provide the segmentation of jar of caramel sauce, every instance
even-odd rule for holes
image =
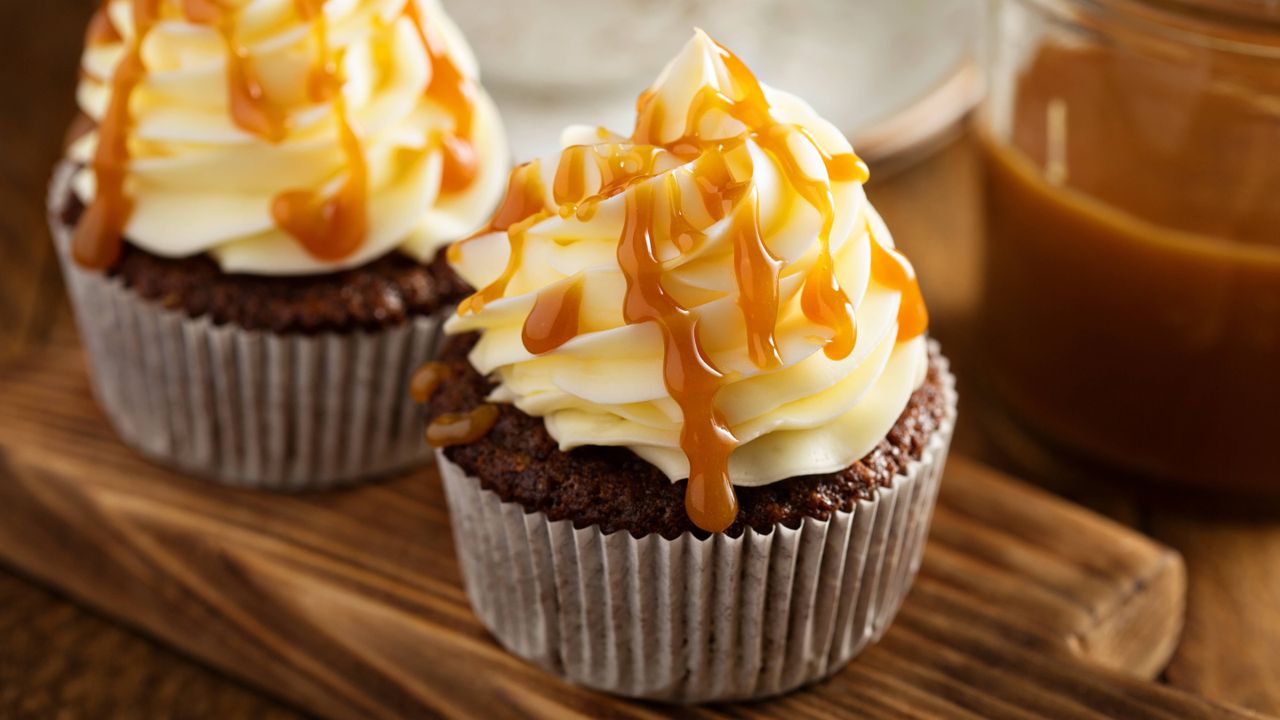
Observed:
[[[1237,491],[1280,493],[1280,4],[1256,0],[993,0],[987,30],[988,96],[976,119],[984,168],[987,227],[983,297],[978,321],[983,379],[1004,419],[1003,423],[1062,456],[1113,469],[1118,473]]]

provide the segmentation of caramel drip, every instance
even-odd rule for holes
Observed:
[[[301,19],[311,24],[312,42],[316,49],[312,65],[309,69],[307,79],[307,97],[314,102],[325,102],[330,100],[341,90],[340,74],[335,58],[328,51],[328,24],[324,18],[324,7],[326,0],[295,0],[295,10]]]
[[[444,381],[450,377],[451,373],[449,366],[440,362],[427,362],[418,368],[411,377],[409,387],[409,393],[412,400],[418,403],[426,403]]]
[[[857,155],[850,153],[831,156],[822,151],[806,130],[802,128],[798,128],[822,154],[830,179],[836,182],[856,182],[865,183],[869,178],[869,172],[867,166]]]
[[[801,294],[801,307],[806,316],[816,323],[834,330],[834,335],[824,348],[825,354],[832,359],[842,359],[848,356],[856,343],[856,325],[853,305],[840,287],[835,276],[833,260],[829,250],[820,253],[806,275]]]
[[[493,427],[499,416],[499,408],[491,404],[482,404],[466,413],[451,413],[438,416],[428,426],[426,432],[426,440],[432,447],[441,448],[474,442],[485,436]]]
[[[227,56],[227,95],[230,116],[236,125],[247,132],[273,143],[281,142],[287,134],[285,116],[281,109],[270,102],[266,96],[247,50],[236,41],[237,15],[226,8],[221,0],[182,0],[182,13],[190,23],[218,28],[225,44]]]
[[[779,306],[778,281],[784,263],[771,253],[764,242],[759,215],[759,196],[748,178],[741,180],[734,178],[726,156],[742,147],[742,142],[738,140],[724,143],[703,153],[696,163],[692,175],[703,205],[713,223],[722,220],[731,210],[735,213],[728,229],[733,246],[735,279],[739,292],[737,301],[747,330],[749,357],[758,368],[767,369],[779,367],[782,361],[776,344],[775,331]],[[680,248],[683,242],[691,247],[702,236],[702,230],[691,225],[683,211],[683,195],[677,182],[669,186],[672,201],[671,238]]]
[[[572,207],[569,203],[579,203],[587,197],[586,176],[587,160],[593,156],[594,147],[583,145],[567,147],[561,155],[553,185],[553,200],[562,207],[561,214],[567,217],[564,211],[564,207]]]
[[[769,252],[761,235],[759,215],[759,198],[754,187],[750,193],[750,201],[740,206],[733,219],[730,230],[734,245],[734,266],[736,282],[739,289],[738,304],[743,314],[747,331],[749,357],[756,366],[763,369],[772,369],[782,366],[782,361],[777,345],[775,335],[779,303],[779,277],[783,263]]]
[[[323,199],[317,191],[306,189],[288,190],[277,195],[273,200],[271,211],[276,225],[297,240],[308,253],[320,260],[333,261],[344,259],[356,251],[364,241],[367,231],[368,172],[361,144],[350,123],[346,99],[340,89],[339,70],[342,50],[332,54],[327,37],[327,21],[323,12],[324,0],[297,0],[296,7],[299,16],[311,22],[316,45],[316,62],[308,81],[309,90],[317,100],[328,99],[331,104],[341,150],[346,161],[347,174],[340,187],[332,196]]]
[[[928,326],[928,314],[913,266],[904,256],[895,249],[884,246],[875,237],[869,224],[867,230],[871,248],[871,273],[876,282],[901,293],[901,298],[897,319],[899,340],[914,338],[924,333]]]
[[[823,221],[819,236],[819,255],[806,277],[802,293],[802,309],[810,320],[832,330],[833,336],[824,349],[831,359],[842,359],[852,351],[856,338],[853,306],[835,278],[829,238],[834,221],[834,202],[828,180],[807,176],[788,144],[797,133],[819,152],[825,163],[828,177],[831,181],[866,181],[866,165],[853,153],[831,156],[803,129],[777,121],[758,81],[742,61],[723,47],[718,46],[723,61],[735,86],[745,95],[742,99],[732,98],[710,87],[704,88],[691,105],[686,122],[686,135],[664,144],[678,154],[695,153],[706,149],[709,143],[696,134],[704,117],[715,110],[741,122],[758,145],[778,161],[789,182],[805,200],[819,212]],[[656,99],[642,95],[634,140],[643,143],[661,143],[664,108]]]
[[[529,227],[550,214],[546,206],[546,191],[541,176],[541,164],[537,161],[533,161],[515,169],[510,175],[506,194],[502,203],[487,227],[472,237],[498,232],[507,232],[510,247],[509,256],[503,271],[493,282],[462,301],[459,306],[458,314],[469,314],[479,312],[488,303],[501,298],[522,261],[525,233]],[[448,249],[450,262],[457,262],[462,243],[456,243]]]
[[[552,351],[579,334],[580,311],[583,293],[583,282],[580,277],[571,282],[543,290],[537,295],[535,303],[522,328],[522,341],[528,351],[536,355]]]
[[[671,241],[681,253],[689,253],[701,244],[706,238],[704,231],[689,220],[684,210],[684,203],[683,194],[678,179],[672,174],[665,179],[665,189],[671,200],[671,212],[669,234]]]
[[[110,0],[104,0],[92,16],[86,32],[85,41],[86,46],[110,44],[123,41],[122,37],[112,21],[108,12],[108,7]]]
[[[410,19],[431,62],[432,74],[424,95],[441,105],[454,120],[453,134],[441,134],[438,138],[443,155],[441,190],[443,194],[456,193],[470,186],[479,172],[479,159],[472,140],[474,119],[474,106],[477,90],[474,82],[465,76],[450,57],[442,39],[425,26],[417,0],[406,0],[404,15]]]
[[[623,310],[625,321],[630,324],[654,322],[661,332],[664,345],[664,380],[666,387],[681,409],[684,420],[679,441],[691,464],[685,502],[686,510],[691,520],[699,527],[712,532],[728,529],[737,516],[738,505],[728,474],[729,457],[737,442],[714,401],[723,381],[723,375],[711,362],[700,345],[696,317],[667,294],[662,284],[662,267],[656,256],[652,229],[654,221],[654,185],[641,183],[626,195],[626,218],[617,251],[617,259],[626,280],[626,291]]]
[[[159,0],[133,0],[134,34],[113,74],[109,104],[99,124],[98,143],[92,165],[96,180],[95,196],[77,225],[73,237],[73,256],[80,265],[93,269],[107,269],[115,263],[121,252],[123,230],[132,209],[132,200],[125,194],[124,185],[127,165],[129,161],[128,133],[132,118],[129,109],[130,99],[145,75],[146,69],[141,56],[141,46],[159,14]]]
[[[246,50],[234,41],[232,31],[228,28],[223,31],[228,53],[227,66],[228,97],[231,117],[237,126],[250,133],[273,143],[282,142],[287,134],[284,114],[278,107],[268,101]]]

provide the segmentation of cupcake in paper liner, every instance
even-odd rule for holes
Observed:
[[[887,629],[908,590],[920,560],[955,419],[957,397],[946,361],[926,337],[927,315],[912,268],[863,194],[867,171],[840,133],[799,99],[760,84],[741,61],[700,31],[639,100],[636,126],[628,137],[591,127],[567,130],[563,152],[516,168],[488,231],[450,247],[449,262],[478,291],[448,320],[442,356],[413,376],[413,394],[426,403],[467,590],[478,616],[506,648],[578,684],[628,696],[686,703],[764,697],[831,675]]]
[[[77,319],[95,394],[122,440],[157,461],[231,484],[303,490],[385,474],[431,458],[422,445],[420,413],[402,392],[414,368],[433,356],[442,320],[469,289],[437,255],[440,248],[482,226],[501,196],[510,165],[498,112],[478,84],[475,62],[465,42],[434,0],[183,2],[176,0],[107,0],[88,27],[77,98],[82,112],[50,188],[50,221]]]

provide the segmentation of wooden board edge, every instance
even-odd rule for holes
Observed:
[[[998,486],[1014,496],[1012,502],[1030,505],[1051,501],[1060,507],[1059,515],[1078,525],[1104,528],[1121,543],[1135,580],[1119,594],[1101,605],[1087,626],[1073,630],[1064,640],[1065,647],[1083,662],[1142,678],[1155,678],[1165,669],[1176,651],[1185,621],[1188,582],[1185,561],[1177,551],[1142,533],[1061,498],[1045,490],[1013,479],[1002,473],[962,457],[952,457],[949,469],[963,474],[967,482]],[[957,488],[943,484],[943,492],[956,492]]]

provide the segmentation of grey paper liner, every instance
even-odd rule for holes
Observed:
[[[295,491],[325,488],[384,475],[430,461],[431,453],[422,436],[423,422],[418,406],[408,397],[409,377],[420,364],[433,358],[444,312],[373,333],[279,334],[215,324],[207,318],[192,318],[137,295],[117,279],[81,269],[70,257],[70,231],[60,219],[73,167],[65,162],[56,170],[50,193],[50,224],[82,340],[94,395],[122,441],[149,458],[191,474],[238,486]]]
[[[596,527],[574,528],[570,521],[550,521],[544,513],[526,513],[518,503],[506,503],[438,452],[437,461],[449,504],[459,562],[473,608],[486,627],[507,650],[575,683],[624,696],[683,703],[757,698],[783,693],[833,674],[888,629],[918,570],[954,425],[956,401],[953,379],[942,362],[948,414],[921,454],[887,489],[826,521],[808,518],[796,529],[778,526],[763,534],[750,529],[737,539],[719,533],[701,541],[688,533],[672,541],[653,534],[638,539],[623,531],[606,535]]]

